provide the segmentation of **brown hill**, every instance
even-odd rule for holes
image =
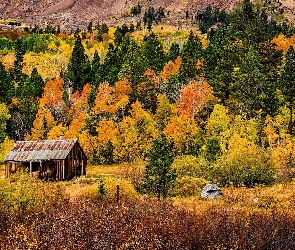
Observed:
[[[38,23],[41,25],[45,23],[50,23],[53,25],[61,25],[62,28],[68,28],[85,27],[91,20],[115,24],[126,22],[135,22],[140,18],[130,16],[130,8],[138,3],[142,6],[141,18],[148,6],[152,6],[156,8],[163,7],[169,15],[164,21],[168,23],[179,25],[185,24],[184,20],[186,11],[193,15],[198,10],[206,8],[210,4],[217,7],[228,10],[236,6],[242,0],[164,0],[160,1],[156,0],[1,0],[0,7],[0,17],[5,18],[9,18],[22,21],[28,24],[33,24]],[[270,0],[277,5],[282,5],[288,18],[294,21],[295,5],[294,0]]]

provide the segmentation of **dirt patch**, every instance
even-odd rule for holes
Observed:
[[[74,5],[76,1],[77,0],[62,0],[62,1],[49,7],[48,9],[43,12],[46,15],[54,13],[67,11],[74,6]]]

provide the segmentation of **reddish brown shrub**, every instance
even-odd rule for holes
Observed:
[[[120,203],[105,201],[95,203],[84,200],[75,203],[67,201],[57,204],[53,204],[40,211],[28,211],[24,214],[15,215],[6,212],[0,213],[0,249],[111,249],[295,249],[295,213],[291,211],[267,210],[247,211],[213,207],[209,208],[206,212],[193,214],[176,208],[166,202],[150,200],[137,200],[127,200]]]

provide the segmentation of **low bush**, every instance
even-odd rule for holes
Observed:
[[[55,203],[60,201],[65,198],[64,189],[57,183],[45,183],[40,180],[36,180],[29,174],[26,172],[20,171],[10,176],[12,177],[8,179],[0,179],[0,201],[3,206],[10,210],[17,212],[22,212],[22,213],[31,208],[37,208],[41,209],[51,203]]]
[[[178,196],[185,196],[183,197],[195,195],[200,195],[201,191],[205,185],[209,183],[209,182],[202,178],[198,178],[189,176],[186,176],[182,177],[178,177],[176,180],[175,187],[173,193]]]
[[[109,200],[116,200],[117,198],[117,186],[119,186],[119,199],[123,199],[130,198],[137,196],[138,194],[130,181],[121,179],[115,179],[111,178],[103,180],[103,185],[104,187],[107,191],[103,197]],[[102,198],[99,189],[101,182],[100,183],[96,183],[88,186],[83,193],[82,196],[88,199],[93,200],[98,200]]]
[[[122,179],[111,179],[111,178],[105,180],[105,185],[108,191],[108,197],[112,199],[112,198],[116,198],[117,188],[118,185],[119,187],[119,194],[121,198],[134,197],[137,195],[138,195],[134,187],[130,181]]]
[[[140,192],[140,185],[142,182],[144,178],[145,167],[143,164],[137,163],[134,163],[130,164],[124,164],[123,167],[124,171],[123,172],[123,176],[130,181],[133,185],[136,191]]]
[[[182,156],[175,158],[175,159],[170,167],[176,169],[176,172],[179,177],[185,176],[198,177],[200,178],[205,176],[206,168],[208,164],[204,158],[200,157],[198,158],[194,156],[190,155],[184,155],[186,156]]]
[[[257,151],[250,154],[240,154],[233,157],[226,157],[220,161],[215,164],[213,169],[211,178],[218,183],[223,186],[228,185],[233,185],[236,187],[240,186],[253,187],[259,184],[266,185],[270,185],[274,183],[275,179],[275,168],[272,162],[267,154],[261,151]]]

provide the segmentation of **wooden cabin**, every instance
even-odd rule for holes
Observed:
[[[17,141],[4,160],[5,164],[5,176],[8,177],[19,169],[26,169],[35,176],[42,179],[49,180],[68,180],[82,175],[86,175],[86,170],[87,158],[82,148],[77,140],[45,140],[41,141]]]

